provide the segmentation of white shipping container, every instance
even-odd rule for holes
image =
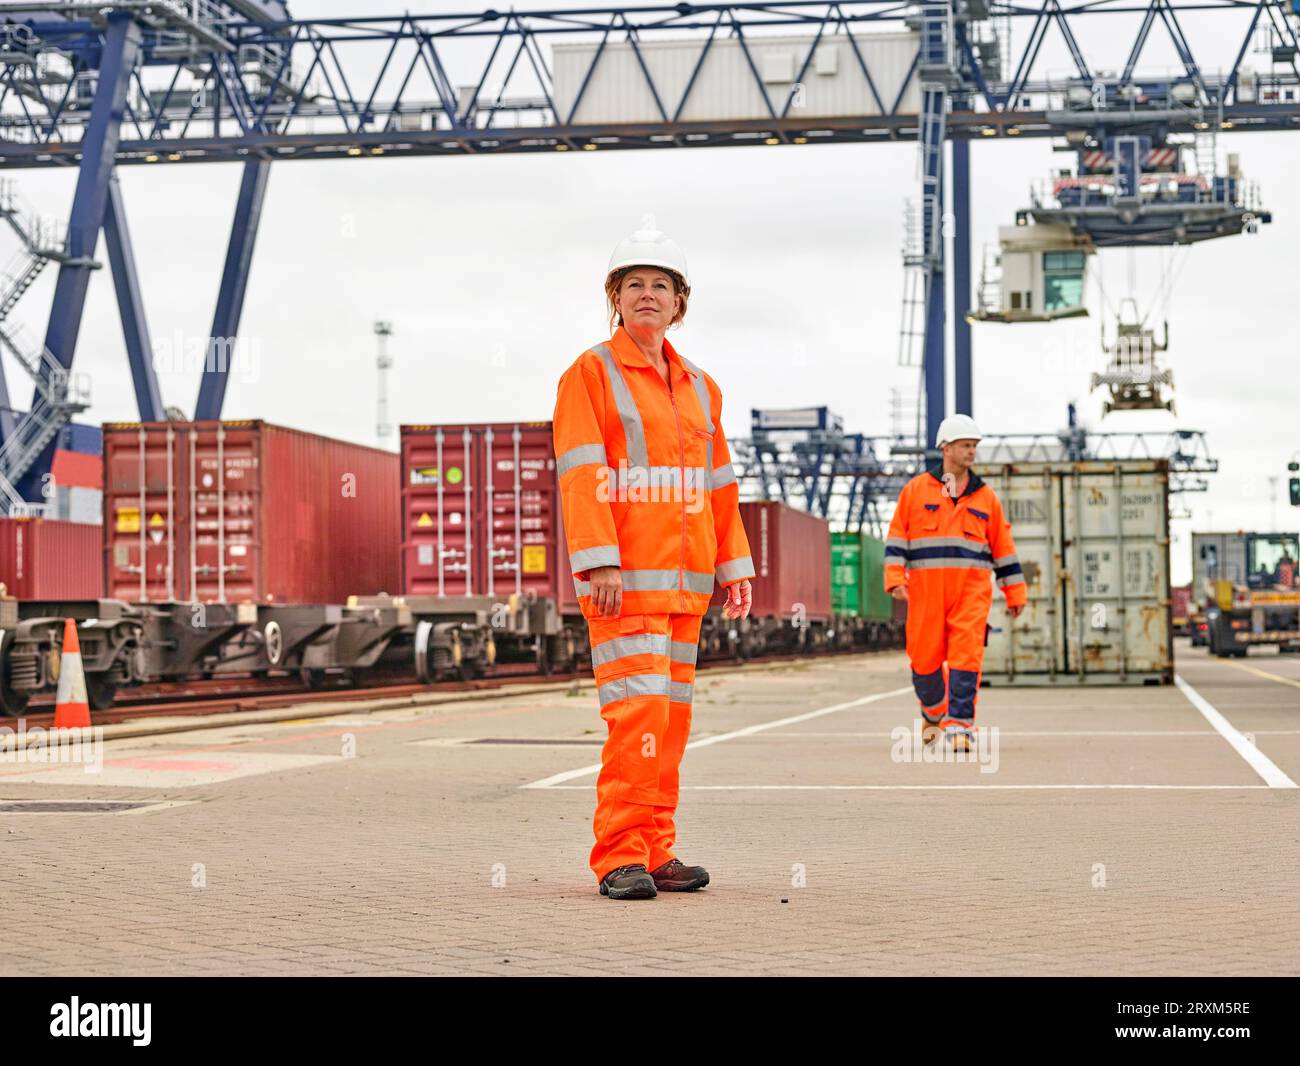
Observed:
[[[920,111],[920,86],[912,68],[918,52],[918,34],[911,32],[822,36],[795,91],[795,82],[815,40],[810,36],[744,38],[749,57],[736,38],[714,38],[692,85],[690,80],[708,39],[641,41],[635,51],[629,43],[607,42],[592,70],[599,43],[558,43],[553,46],[553,88],[558,120],[566,123],[576,100],[575,124],[641,123],[679,121],[763,119],[781,115],[794,90],[788,118],[813,118],[867,116],[891,113],[914,115]],[[689,83],[691,92],[681,114],[676,114]],[[771,103],[771,111],[763,99],[764,90]]]
[[[1159,684],[1172,682],[1171,602],[1169,568],[1168,469],[1165,460],[1132,460],[976,465],[976,470],[998,493],[1009,521],[1028,588],[1028,605],[1014,621],[997,595],[986,649],[982,677],[993,685]]]
[[[102,490],[78,486],[58,486],[56,490],[55,513],[51,517],[82,524],[102,524]]]

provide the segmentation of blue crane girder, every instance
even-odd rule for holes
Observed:
[[[791,0],[787,3],[688,4],[294,19],[280,0],[216,0],[232,18],[206,22],[184,6],[104,2],[6,8],[0,19],[16,44],[0,64],[0,169],[79,166],[69,237],[78,255],[61,265],[45,343],[61,365],[71,366],[98,232],[105,225],[141,417],[154,417],[161,407],[123,206],[111,179],[114,166],[239,161],[245,165],[195,414],[219,418],[230,365],[217,356],[233,344],[239,323],[271,161],[594,150],[930,141],[922,179],[927,278],[924,370],[929,437],[944,413],[945,266],[941,233],[945,142],[953,143],[951,205],[954,219],[953,310],[957,354],[956,405],[971,410],[969,192],[971,139],[1057,136],[1068,130],[1112,131],[1116,122],[1159,126],[1161,133],[1192,131],[1209,118],[1240,131],[1300,129],[1300,86],[1296,31],[1285,0],[1248,0],[1222,7],[1199,0],[1032,0],[1026,3],[929,0],[909,8],[892,0]],[[599,65],[614,45],[630,49],[656,111],[647,121],[584,120],[580,111]],[[818,47],[832,36],[847,44],[845,61],[869,90],[872,106],[850,115],[802,114],[797,90],[811,74]],[[762,117],[689,119],[707,59],[725,41],[740,49]],[[1144,10],[1121,76],[1101,79],[1077,42],[1077,23]],[[1223,34],[1217,43],[1233,49],[1230,66],[1195,53],[1179,22],[1179,11],[1211,12],[1254,8],[1245,35]],[[1007,77],[985,67],[968,27],[991,14],[1030,26]],[[894,87],[858,45],[862,30],[916,27],[916,53],[901,84]],[[1271,72],[1269,98],[1239,99],[1238,78],[1253,33],[1266,26],[1292,58]],[[1093,108],[1060,108],[1053,84],[1037,73],[1042,46],[1052,28],[1062,35],[1074,66],[1072,83],[1093,91]],[[542,44],[575,36],[599,40],[573,99],[560,106],[554,72]],[[647,41],[694,31],[701,50],[679,92],[655,73],[642,47]],[[808,41],[796,56],[788,89],[766,79],[756,57],[764,36],[782,27]],[[1183,72],[1153,83],[1138,74],[1142,52],[1157,24],[1167,27]],[[909,86],[928,85],[920,115],[903,107]],[[1146,110],[1116,103],[1141,83]],[[32,78],[38,57],[66,80]],[[87,100],[84,76],[97,84]]]

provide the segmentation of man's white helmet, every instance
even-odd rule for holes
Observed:
[[[655,226],[654,215],[644,215],[640,228],[618,244],[610,258],[607,277],[616,270],[631,266],[648,266],[674,272],[680,276],[685,286],[689,289],[689,280],[686,259],[680,247]]]
[[[935,447],[940,448],[947,444],[958,440],[971,439],[979,440],[982,436],[975,422],[968,414],[953,414],[944,419],[938,428]]]

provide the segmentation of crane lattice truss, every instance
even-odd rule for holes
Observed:
[[[971,139],[1097,133],[1128,122],[1176,134],[1215,126],[1240,130],[1292,130],[1300,127],[1300,73],[1293,16],[1283,0],[859,0],[673,5],[295,20],[281,0],[21,0],[0,5],[0,168],[77,168],[78,176],[65,242],[44,256],[60,268],[43,345],[28,351],[0,315],[0,339],[38,381],[30,411],[14,414],[0,373],[0,478],[37,501],[60,427],[74,409],[61,378],[71,367],[101,229],[106,239],[141,420],[164,418],[116,166],[242,161],[244,168],[194,417],[220,417],[271,162],[346,157],[470,156],[499,153],[919,141],[922,162],[920,226],[907,265],[918,274],[928,437],[944,413],[945,261],[940,221],[946,207],[955,218],[954,305],[957,409],[971,411],[970,335],[969,146]],[[812,115],[801,91],[823,43],[845,41],[870,102],[852,114]],[[584,120],[583,107],[601,63],[619,48],[632,55],[650,111],[635,120]],[[695,117],[711,54],[737,48],[754,106],[744,116]],[[1142,18],[1121,72],[1102,72],[1089,62],[1075,35],[1081,21],[1138,13]],[[901,81],[871,60],[871,33],[907,33],[911,63]],[[1162,26],[1178,57],[1178,71],[1147,78],[1139,70],[1145,47]],[[1213,58],[1195,54],[1181,25],[1189,12],[1223,21]],[[799,53],[787,74],[759,68],[764,39],[776,33],[800,38]],[[652,58],[655,45],[684,40],[697,51],[684,76],[665,77]],[[1253,77],[1249,101],[1237,89],[1244,58],[1264,34],[1270,49],[1270,70]],[[1063,79],[1041,73],[1048,37],[1064,40],[1072,69]],[[556,45],[585,44],[566,58],[569,89],[561,94]],[[945,141],[952,144],[951,204],[945,204]]]
[[[778,433],[755,428],[749,438],[728,439],[743,500],[776,500],[823,517],[836,529],[869,533],[882,539],[902,487],[919,469],[908,438],[844,433],[838,424],[823,428]],[[987,435],[980,440],[978,463],[982,465],[1047,463],[1080,460],[1166,460],[1168,464],[1171,494],[1205,491],[1209,487],[1205,475],[1218,471],[1218,460],[1211,455],[1203,430],[1184,430],[1120,433],[1094,433],[1074,424],[1054,433]]]

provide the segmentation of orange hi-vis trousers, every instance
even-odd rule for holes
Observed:
[[[597,804],[593,824],[595,840],[589,863],[598,881],[619,866],[641,863],[651,872],[674,857],[675,830],[674,819],[679,793],[679,766],[690,731],[693,686],[702,614],[635,614],[614,618],[588,618],[589,638],[601,713],[608,727],[597,784]]]

